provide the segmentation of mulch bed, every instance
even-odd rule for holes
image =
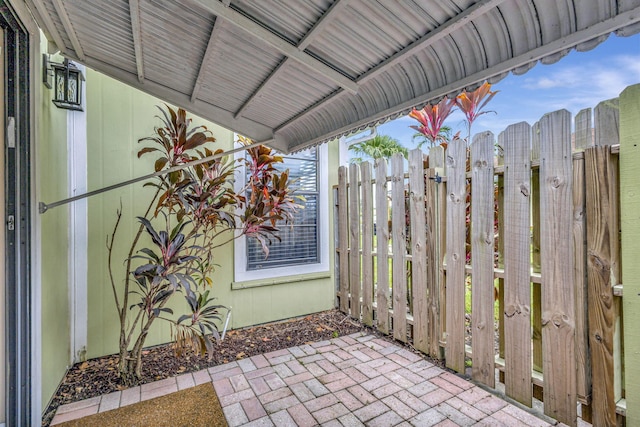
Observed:
[[[301,345],[309,342],[320,341],[361,331],[377,334],[375,330],[367,327],[336,310],[331,310],[281,322],[228,331],[224,341],[218,344],[211,360],[192,353],[183,354],[180,358],[176,356],[170,344],[149,348],[144,351],[142,378],[139,385],[199,370],[240,359],[285,348]],[[75,364],[67,373],[43,416],[42,426],[49,425],[57,409],[61,405],[102,395],[127,388],[119,379],[117,373],[118,355],[110,355]]]

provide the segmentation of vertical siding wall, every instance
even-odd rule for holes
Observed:
[[[156,107],[161,101],[129,87],[94,71],[88,69],[86,85],[87,89],[88,189],[93,190],[152,172],[153,168],[152,155],[138,159],[136,155],[141,145],[137,143],[138,139],[152,134],[154,126],[160,123],[155,117],[159,112]],[[142,215],[152,194],[150,189],[136,184],[89,198],[88,245],[89,257],[88,288],[88,339],[87,358],[117,353],[118,335],[118,321],[111,289],[108,281],[106,236],[112,232],[116,217],[116,210],[122,202],[123,216],[115,246],[114,267],[123,269],[121,261],[125,259],[132,236],[137,229],[136,215]],[[233,245],[216,250],[215,261],[218,265],[214,275],[214,292],[222,305],[232,306],[231,329],[298,316],[333,308],[334,299],[333,291],[332,266],[325,274],[299,275],[292,278],[270,277],[266,270],[264,280],[234,284]],[[217,139],[216,146],[226,150],[233,148],[233,132],[193,116],[195,125],[205,124]],[[164,343],[171,340],[169,324],[156,321],[147,341],[148,345]],[[337,144],[329,150],[329,164],[337,164]],[[329,175],[329,186],[337,182],[337,176],[333,170]],[[327,238],[333,234],[333,220],[329,219],[330,229]],[[182,310],[181,300],[173,311]],[[122,272],[116,279],[122,281]]]

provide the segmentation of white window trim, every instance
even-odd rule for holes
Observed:
[[[235,240],[234,251],[234,282],[243,282],[268,278],[292,276],[299,276],[303,274],[311,274],[323,272],[328,272],[330,267],[329,258],[329,198],[328,171],[328,149],[327,144],[322,144],[318,149],[319,209],[318,213],[319,227],[318,233],[320,262],[312,264],[307,264],[247,271],[246,266],[247,262],[246,255],[246,237],[242,236]],[[244,168],[239,168],[236,178],[236,192],[244,186],[245,180]],[[240,152],[235,154],[236,159],[244,158],[245,152]]]

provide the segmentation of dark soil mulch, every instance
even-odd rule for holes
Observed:
[[[163,345],[146,349],[143,354],[143,367],[142,378],[139,384],[144,384],[240,359],[285,348],[301,345],[309,342],[325,340],[365,330],[370,333],[376,332],[336,310],[331,310],[281,322],[262,325],[248,328],[229,331],[223,342],[218,344],[211,360],[192,353],[184,354],[177,358],[171,345]],[[118,355],[112,355],[89,360],[76,364],[69,370],[44,414],[42,425],[48,426],[59,406],[65,404],[98,396],[127,388],[119,379],[117,373]]]

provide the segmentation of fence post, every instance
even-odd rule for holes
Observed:
[[[624,318],[624,355],[625,365],[626,417],[627,425],[640,425],[640,328],[636,327],[640,324],[640,263],[637,258],[640,251],[640,191],[638,191],[640,156],[640,90],[640,83],[625,89],[620,96],[620,184],[622,244],[621,248],[622,272],[622,282],[624,286],[623,308]]]
[[[349,262],[348,239],[348,210],[347,187],[347,167],[341,166],[338,172],[339,185],[338,188],[338,205],[339,253],[339,277],[340,310],[344,313],[349,313]]]
[[[358,164],[351,164],[349,167],[349,226],[350,242],[349,265],[350,303],[350,312],[352,317],[360,320],[361,309],[360,296],[361,281],[360,276],[361,261],[360,254],[360,229],[359,225],[360,215],[360,203],[358,179]]]
[[[574,427],[577,422],[577,413],[575,339],[575,302],[573,284],[573,264],[566,260],[573,260],[571,130],[571,115],[566,109],[543,115],[540,121],[541,142],[540,151],[540,195],[542,274],[542,326],[545,414]]]
[[[465,365],[465,265],[466,259],[465,238],[466,225],[465,221],[466,211],[466,144],[464,140],[454,140],[449,144],[446,154],[447,176],[447,196],[446,219],[447,228],[446,239],[446,263],[447,267],[446,286],[446,336],[446,365],[457,372],[464,373]]]
[[[587,252],[589,336],[590,340],[592,371],[593,376],[598,379],[593,385],[592,390],[593,403],[592,412],[594,425],[611,426],[616,425],[616,401],[622,396],[616,396],[616,388],[621,384],[616,380],[615,357],[619,357],[620,349],[616,352],[615,334],[617,313],[613,289],[619,278],[619,240],[617,180],[618,173],[617,160],[610,153],[610,143],[616,143],[618,139],[617,118],[617,102],[607,101],[596,106],[596,146],[585,150],[587,233]]]

